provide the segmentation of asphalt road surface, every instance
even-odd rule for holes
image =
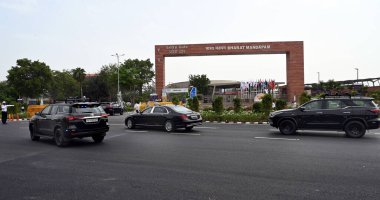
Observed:
[[[123,122],[124,116],[110,116],[110,131],[102,144],[94,144],[91,138],[73,141],[68,148],[58,148],[50,138],[43,138],[35,143],[29,139],[28,122],[10,122],[6,125],[0,125],[0,200],[19,199],[23,200],[98,199],[202,199],[206,200],[233,199],[342,199],[380,199],[380,130],[373,130],[360,139],[346,138],[342,132],[328,132],[302,131],[293,136],[283,136],[275,129],[267,125],[223,124],[205,123],[191,132],[179,131],[170,134],[158,129],[126,129]]]

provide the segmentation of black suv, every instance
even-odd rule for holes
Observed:
[[[40,136],[46,136],[53,137],[57,146],[62,147],[67,145],[71,138],[76,138],[91,137],[97,143],[102,142],[109,128],[108,121],[108,116],[98,103],[75,103],[71,104],[53,104],[46,107],[40,112],[36,113],[30,120],[29,124],[30,136],[32,141],[36,141],[40,139]]]
[[[119,103],[106,102],[102,102],[100,103],[102,107],[106,113],[111,115],[111,116],[115,114],[116,113],[121,114],[119,115],[123,115],[124,110],[121,105],[117,104]]]
[[[285,135],[294,134],[297,129],[337,130],[344,130],[347,137],[359,138],[363,136],[367,129],[377,129],[380,125],[380,121],[379,117],[380,111],[376,104],[373,102],[373,98],[363,97],[339,96],[326,96],[322,98],[310,101],[295,109],[291,109],[276,111],[269,114],[269,121],[270,125],[279,129],[281,133]]]

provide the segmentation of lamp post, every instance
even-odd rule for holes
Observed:
[[[318,76],[318,84],[320,84],[320,72],[317,72]]]
[[[120,88],[119,73],[119,62],[120,64],[119,59],[120,57],[126,55],[124,54],[119,55],[117,52],[115,55],[110,55],[112,56],[116,56],[117,60],[117,66],[116,64],[118,72],[117,74],[118,76],[118,84],[117,95],[117,99],[120,106],[121,104],[121,95]]]
[[[357,82],[359,78],[359,69],[357,68],[353,68],[355,69],[357,73],[356,72],[357,76]]]

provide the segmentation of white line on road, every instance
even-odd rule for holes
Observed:
[[[202,134],[190,133],[170,133],[170,135],[184,135],[195,136],[199,136]]]
[[[149,131],[137,131],[129,130],[125,130],[126,132],[137,133],[144,133]]]
[[[379,135],[380,135],[380,133],[374,133],[372,134]]]
[[[105,138],[105,139],[109,139],[121,136],[126,135],[124,134],[117,134],[119,135],[115,135],[109,136],[108,134]]]
[[[285,140],[294,141],[298,141],[301,139],[294,139],[282,138],[278,138],[264,137],[253,137],[256,139],[261,139],[276,140]]]
[[[193,128],[200,129],[218,129],[218,127],[209,127],[201,126],[199,127],[195,127]]]
[[[125,124],[108,124],[111,126],[125,126]]]

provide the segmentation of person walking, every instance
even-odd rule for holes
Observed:
[[[7,118],[7,107],[15,106],[13,105],[6,105],[6,103],[7,102],[3,101],[1,106],[2,114],[2,123],[5,124],[6,124]]]
[[[137,114],[138,112],[139,114],[140,108],[140,103],[138,102],[136,102],[134,106],[134,108]]]

